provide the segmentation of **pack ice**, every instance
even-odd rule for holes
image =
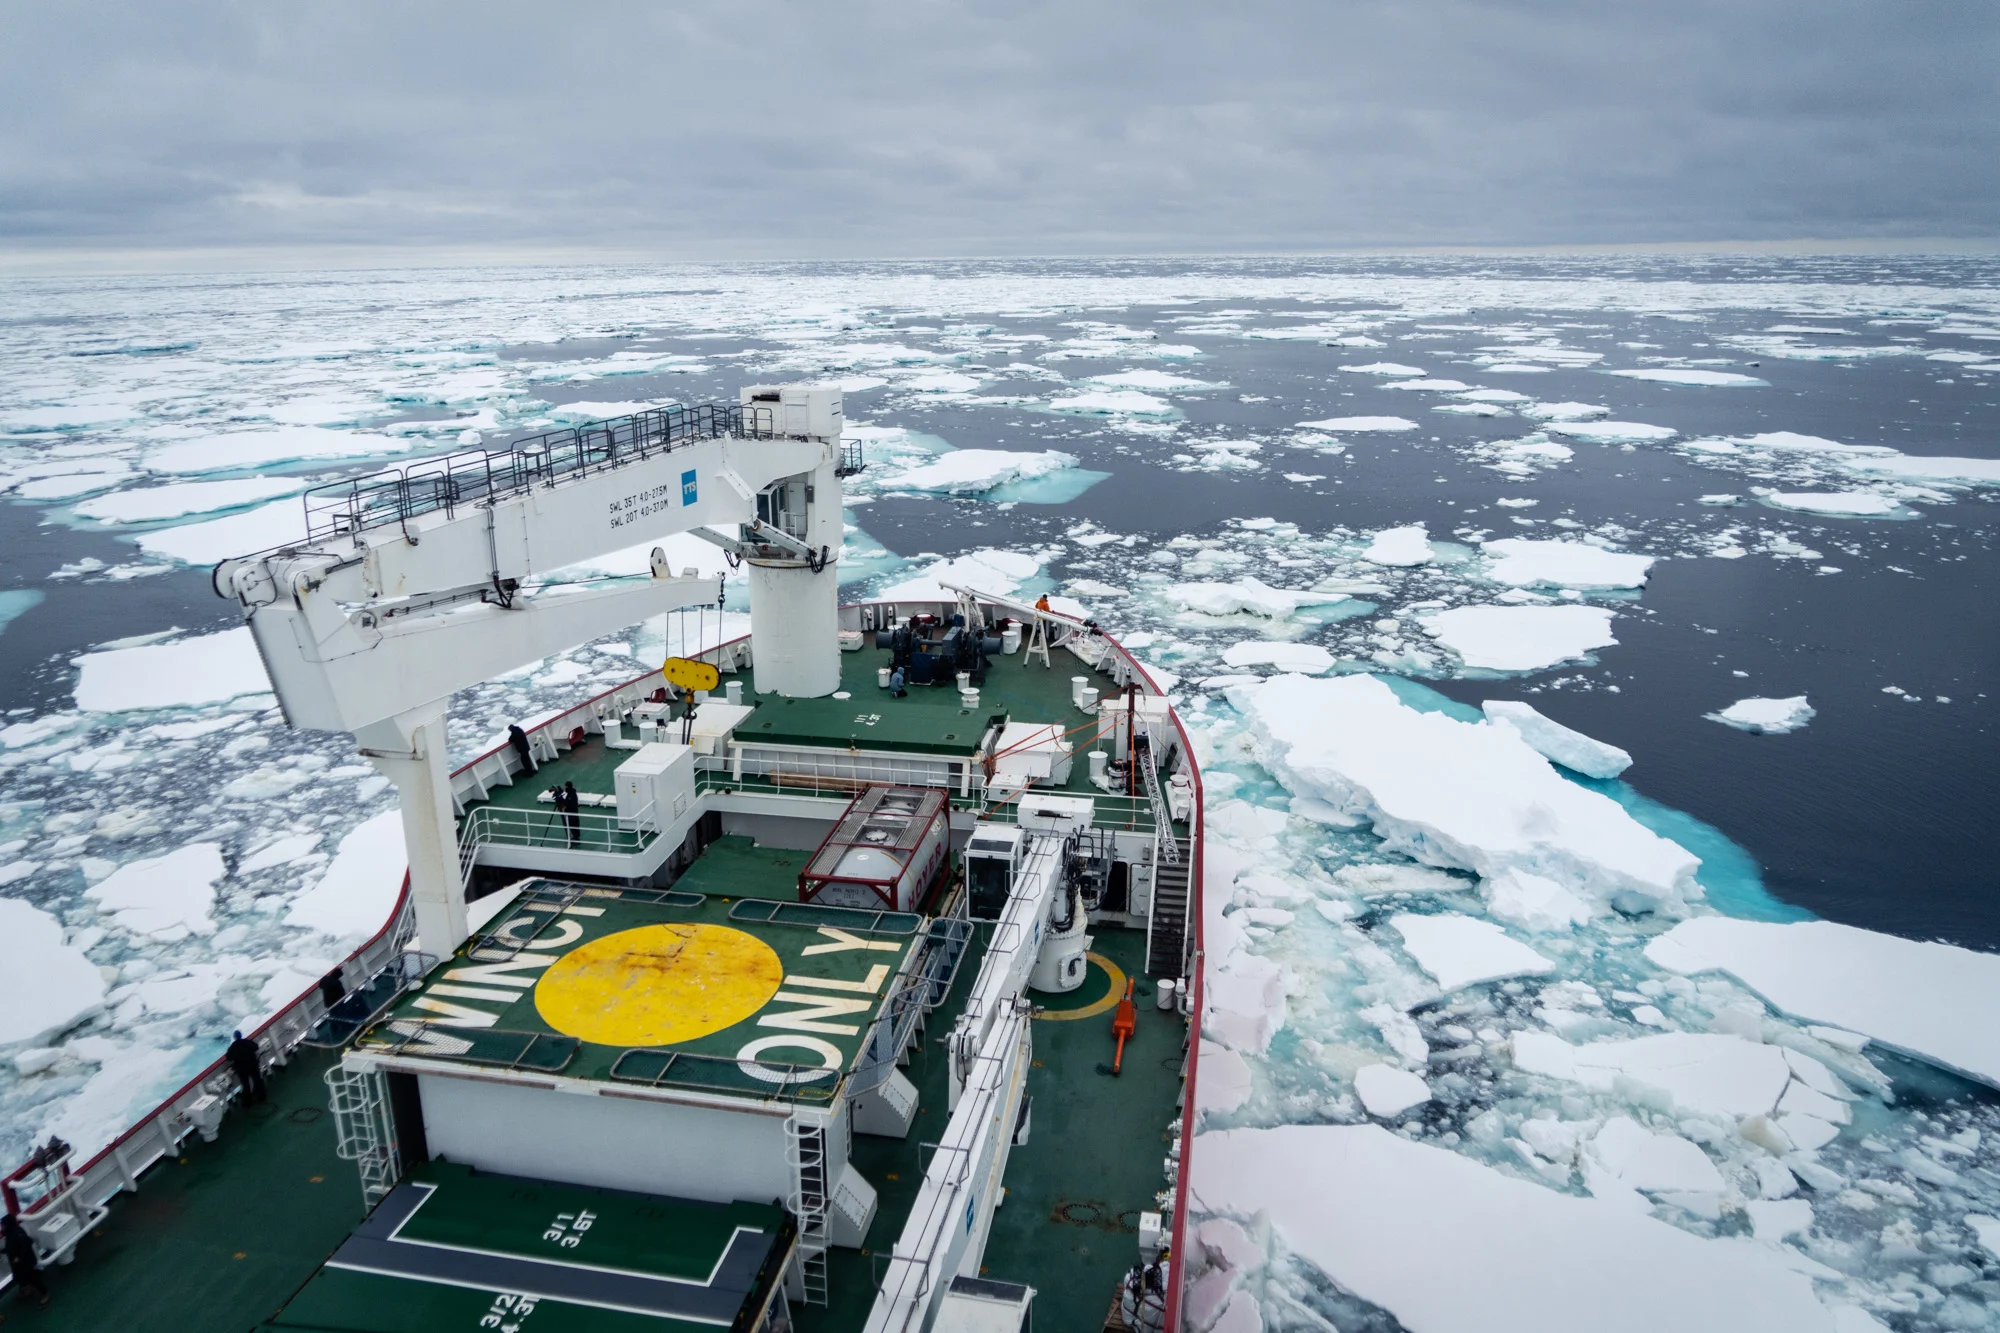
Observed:
[[[1294,1125],[1201,1133],[1192,1149],[1193,1191],[1205,1211],[1248,1219],[1262,1212],[1285,1243],[1348,1291],[1387,1310],[1403,1327],[1425,1333],[1720,1333],[1835,1333],[1834,1315],[1815,1298],[1811,1282],[1774,1249],[1694,1236],[1619,1203],[1564,1194],[1509,1176],[1453,1152],[1408,1140],[1377,1126]]]
[[[63,929],[53,916],[20,899],[0,897],[0,1046],[39,1039],[66,1029],[100,1008],[106,991],[104,979],[82,951],[65,944]]]
[[[1643,586],[1655,557],[1615,552],[1583,543],[1554,540],[1505,539],[1486,542],[1483,551],[1495,560],[1487,574],[1493,581],[1520,588],[1541,586],[1587,590],[1637,588]]]
[[[1549,719],[1527,703],[1518,701],[1485,700],[1481,708],[1489,721],[1512,726],[1529,746],[1550,760],[1585,776],[1598,779],[1615,778],[1632,764],[1632,756],[1622,749],[1597,740]]]
[[[1468,722],[1407,707],[1386,683],[1370,675],[1326,680],[1289,675],[1231,691],[1264,766],[1293,794],[1322,800],[1343,813],[1369,820],[1391,848],[1429,865],[1466,869],[1492,879],[1511,871],[1543,877],[1601,907],[1683,913],[1700,891],[1693,878],[1699,858],[1646,829],[1610,798],[1562,778],[1511,726]]]
[[[2000,1088],[2000,1027],[1992,1019],[2000,1000],[2000,956],[1939,943],[1916,941],[1826,921],[1770,923],[1715,916],[1682,922],[1647,946],[1646,957],[1663,968],[1686,974],[1715,970],[1727,971],[1782,1010],[1804,1020],[1843,1028]]]

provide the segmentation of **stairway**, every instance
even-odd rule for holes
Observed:
[[[826,1156],[826,1132],[823,1120],[794,1115],[786,1123],[788,1162],[792,1172],[792,1189],[789,1204],[798,1228],[798,1251],[806,1304],[823,1306],[828,1303],[827,1252],[831,1241],[827,1214],[830,1198]]]
[[[1153,873],[1153,893],[1148,925],[1147,973],[1156,978],[1180,978],[1185,965],[1190,863],[1186,839],[1175,838],[1173,855],[1156,857]]]

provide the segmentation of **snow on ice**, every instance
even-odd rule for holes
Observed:
[[[1591,421],[1551,421],[1543,428],[1548,432],[1593,443],[1646,443],[1670,439],[1679,432],[1671,428],[1642,423],[1595,420]]]
[[[1779,735],[1802,729],[1816,714],[1805,695],[1781,699],[1749,698],[1741,700],[1720,711],[1703,715],[1708,719],[1737,729],[1760,734]]]
[[[148,452],[141,461],[148,470],[161,473],[194,474],[243,470],[274,464],[311,460],[349,460],[404,453],[425,444],[421,437],[358,433],[297,424],[268,430],[215,435],[198,440],[169,445]]]
[[[91,653],[74,660],[81,672],[73,692],[79,709],[94,712],[118,712],[204,704],[267,691],[271,686],[248,627],[161,644],[150,644]]]
[[[1034,479],[1077,466],[1076,457],[1058,451],[1028,452],[976,449],[960,449],[943,454],[931,463],[893,477],[886,483],[897,489],[933,491],[951,494],[978,494],[1011,482]]]
[[[1787,492],[1763,491],[1760,496],[1765,502],[1775,507],[1803,512],[1835,516],[1883,516],[1907,512],[1893,498],[1866,491],[1831,492]]]
[[[1404,949],[1437,983],[1447,993],[1477,983],[1509,977],[1544,974],[1555,965],[1529,947],[1509,937],[1501,927],[1489,921],[1453,913],[1430,915],[1399,913],[1389,918],[1389,925],[1402,937]]]
[[[1815,1023],[1834,1025],[2000,1088],[2000,1028],[1991,1020],[2000,1002],[2000,956],[1940,943],[1915,941],[1827,921],[1776,923],[1707,916],[1681,923],[1646,947],[1647,958],[1670,971],[1688,974],[1717,970],[1729,972],[1784,1012]]]
[[[303,508],[298,500],[280,500],[257,508],[211,520],[142,532],[135,540],[143,552],[187,564],[200,566],[305,539],[306,526]]]
[[[1490,721],[1512,726],[1529,746],[1550,760],[1589,777],[1601,779],[1615,778],[1632,764],[1632,756],[1620,748],[1601,742],[1551,720],[1526,703],[1517,701],[1487,700],[1482,703],[1482,711]]]
[[[1656,557],[1621,553],[1579,542],[1512,538],[1489,541],[1482,548],[1490,556],[1497,556],[1487,576],[1509,586],[1526,588],[1539,586],[1585,590],[1637,588],[1643,586]]]
[[[302,479],[278,477],[257,477],[219,481],[178,483],[128,490],[84,501],[73,508],[76,515],[111,523],[135,523],[179,518],[187,515],[231,509],[299,492],[307,483]]]
[[[1245,640],[1232,645],[1224,652],[1223,662],[1234,669],[1261,666],[1272,667],[1279,671],[1318,675],[1330,669],[1335,659],[1327,650],[1316,645],[1256,640]]]
[[[1353,1076],[1356,1093],[1369,1114],[1377,1118],[1392,1119],[1431,1099],[1430,1089],[1421,1077],[1404,1069],[1384,1063],[1374,1063],[1358,1069]]]
[[[1616,1202],[1575,1197],[1508,1176],[1469,1158],[1368,1125],[1289,1125],[1201,1133],[1192,1148],[1195,1194],[1206,1211],[1247,1220],[1263,1213],[1286,1245],[1348,1291],[1390,1312],[1404,1327],[1430,1333],[1674,1333],[1700,1328],[1707,1333],[1837,1333],[1832,1313],[1815,1298],[1811,1281],[1775,1251],[1695,1236]],[[1448,1281],[1437,1266],[1415,1256],[1449,1256]]]
[[[208,935],[215,931],[214,910],[216,884],[226,874],[219,843],[205,842],[185,846],[165,856],[134,861],[122,866],[85,892],[125,931],[169,943],[191,934]]]
[[[1511,1039],[1516,1068],[1608,1092],[1621,1079],[1666,1094],[1674,1107],[1689,1111],[1736,1117],[1768,1115],[1775,1109],[1792,1076],[1783,1049],[1727,1034],[1673,1032],[1630,1039],[1573,1044],[1549,1032],[1521,1031]]]
[[[1409,567],[1430,563],[1434,558],[1425,525],[1419,524],[1378,531],[1360,558],[1374,564],[1396,567]]]
[[[362,822],[343,838],[329,867],[315,886],[293,899],[284,923],[354,943],[373,935],[387,922],[399,896],[408,861],[399,814],[393,810]]]
[[[1527,672],[1583,658],[1591,651],[1618,643],[1611,630],[1612,612],[1600,607],[1567,605],[1559,606],[1466,606],[1418,616],[1420,628],[1454,653],[1467,667],[1506,672]]]
[[[1337,810],[1369,820],[1390,847],[1426,864],[1471,870],[1490,879],[1512,869],[1542,876],[1597,904],[1679,914],[1699,891],[1692,879],[1699,859],[1635,822],[1614,800],[1564,779],[1510,727],[1468,722],[1407,707],[1383,681],[1367,675],[1327,680],[1285,675],[1258,686],[1234,689],[1262,762],[1290,792],[1323,800]]]
[[[105,995],[105,980],[83,952],[65,943],[63,927],[51,915],[20,899],[0,897],[0,1046],[36,1041],[65,1030],[99,1010]]]
[[[1738,373],[1694,369],[1661,368],[1657,369],[1623,369],[1604,372],[1619,377],[1663,383],[1697,386],[1720,387],[1768,387],[1768,382],[1759,378]]]
[[[1417,429],[1417,423],[1398,416],[1349,416],[1297,423],[1301,429],[1314,429],[1346,433],[1402,432]]]

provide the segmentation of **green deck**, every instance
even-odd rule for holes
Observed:
[[[1034,1327],[1045,1330],[1097,1330],[1125,1272],[1138,1261],[1137,1214],[1158,1209],[1154,1193],[1165,1186],[1161,1167],[1169,1147],[1168,1122],[1175,1117],[1187,1023],[1176,1015],[1151,1009],[1143,975],[1144,933],[1108,928],[1096,932],[1088,980],[1073,996],[1030,995],[1050,1010],[1033,1024],[1034,1060],[1026,1092],[1033,1099],[1030,1142],[1012,1149],[1004,1179],[1006,1201],[995,1217],[981,1275],[1036,1287]],[[878,1189],[879,1212],[862,1249],[830,1252],[831,1305],[794,1310],[802,1333],[856,1333],[873,1303],[882,1256],[889,1254],[915,1199],[929,1151],[947,1123],[947,1057],[938,1042],[962,1008],[979,959],[968,956],[950,1001],[928,1024],[924,1043],[904,1072],[920,1089],[919,1111],[906,1141],[855,1135],[850,1160]],[[1141,974],[1137,1028],[1116,1081],[1098,1069],[1110,1064],[1114,1045],[1109,1010],[1070,1021],[1050,1016],[1100,1005],[1113,985],[1095,958],[1105,958],[1127,975]]]
[[[499,1327],[533,1318],[533,1330],[671,1333],[716,1327],[699,1319],[616,1308],[618,1293],[603,1288],[625,1277],[668,1279],[672,1296],[703,1294],[715,1283],[731,1313],[742,1304],[736,1293],[768,1292],[780,1242],[788,1242],[785,1214],[772,1204],[715,1204],[483,1174],[470,1168],[432,1162],[410,1171],[402,1197],[392,1196],[366,1227],[351,1240],[264,1327],[272,1329],[352,1330],[356,1333],[426,1333],[434,1329]],[[513,1290],[482,1286],[451,1267],[466,1260],[508,1270]],[[737,1244],[754,1259],[751,1282],[726,1270],[725,1255]],[[578,1287],[585,1299],[568,1299],[534,1288],[549,1273]],[[429,1278],[389,1270],[411,1260],[443,1271]],[[396,1216],[415,1197],[414,1211],[391,1227],[383,1215]]]

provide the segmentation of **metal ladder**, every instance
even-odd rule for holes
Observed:
[[[394,1188],[403,1172],[384,1075],[380,1070],[352,1071],[336,1064],[324,1074],[336,1128],[338,1158],[356,1162],[366,1208],[371,1209]]]
[[[798,1224],[798,1244],[805,1303],[823,1306],[828,1304],[828,1272],[830,1183],[827,1178],[826,1129],[823,1121],[804,1119],[795,1114],[786,1121],[787,1157],[792,1173],[791,1209]]]
[[[1171,816],[1159,783],[1154,761],[1153,747],[1149,731],[1142,727],[1141,734],[1146,738],[1145,755],[1142,763],[1135,754],[1134,759],[1141,768],[1161,851],[1169,864],[1177,865],[1181,862],[1178,841],[1173,834]]]

